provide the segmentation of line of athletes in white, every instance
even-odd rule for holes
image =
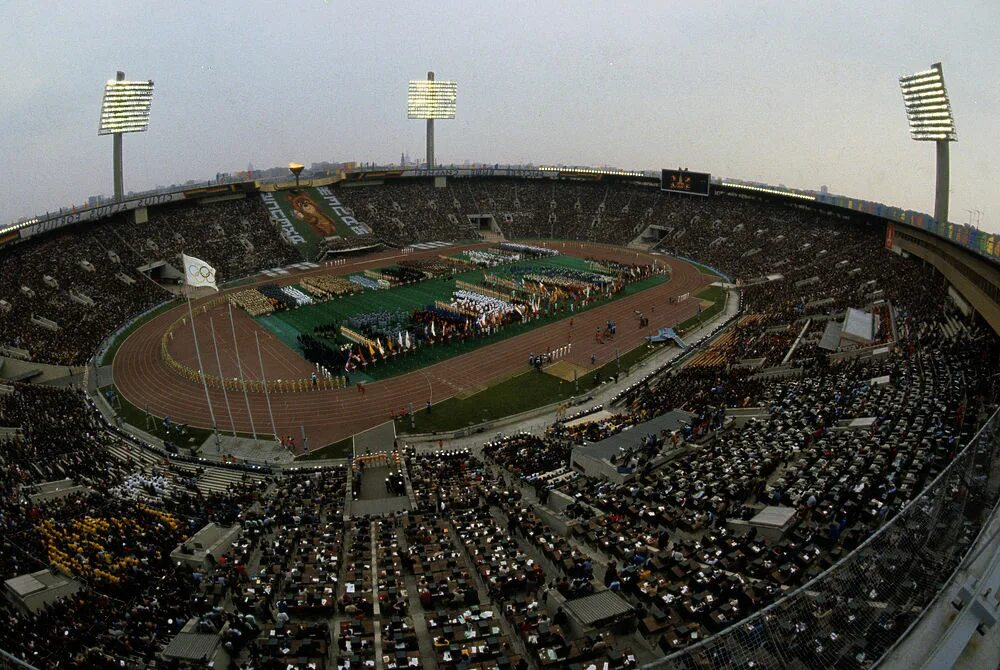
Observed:
[[[493,320],[498,316],[502,317],[515,312],[520,314],[522,318],[527,314],[537,312],[537,307],[520,304],[512,304],[504,300],[464,289],[459,289],[453,292],[453,305],[464,310],[473,312],[479,315],[480,325]]]
[[[572,346],[572,342],[542,354],[529,353],[529,364],[539,369],[544,365],[554,362],[554,361],[567,355],[571,352]]]
[[[491,267],[515,263],[522,259],[521,254],[506,252],[502,252],[495,250],[467,250],[462,253],[475,265]]]
[[[555,256],[559,255],[559,251],[550,248],[510,242],[503,242],[498,245],[501,250],[510,251],[540,256]]]
[[[314,304],[314,299],[294,286],[284,286],[279,289],[282,293],[290,298],[294,302],[297,307]]]

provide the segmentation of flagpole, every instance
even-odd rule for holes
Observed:
[[[259,334],[255,330],[255,338],[260,366],[261,376],[264,388],[265,397],[272,426],[272,428],[275,440],[281,441],[274,421],[267,384],[259,342]]]
[[[226,378],[221,365],[221,360],[220,356],[214,328],[214,319],[210,316],[210,323],[213,345],[219,371],[219,375],[221,383],[226,407],[231,426],[233,437],[237,437],[235,426],[226,388]]]
[[[212,428],[216,438],[216,445],[220,444],[216,421],[213,408],[211,402],[207,382],[207,378],[204,371],[200,354],[200,349],[197,338],[195,326],[189,287],[187,291],[185,291],[186,295],[189,314],[199,370],[199,374],[202,380],[212,424]]]
[[[238,348],[238,342],[236,337],[235,328],[232,312],[232,303],[228,301],[228,308],[234,344],[234,349],[238,368],[239,376],[245,400],[252,433],[255,443],[257,439],[252,413],[248,397],[247,389]]]

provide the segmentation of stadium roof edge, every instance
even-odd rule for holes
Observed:
[[[726,178],[712,180],[713,187],[787,199],[791,202],[811,203],[863,213],[895,223],[921,228],[1000,265],[1000,236],[984,232],[967,225],[936,221],[932,215],[855,198],[816,191],[791,189],[786,187]],[[493,177],[553,179],[626,179],[659,183],[660,170],[628,170],[612,167],[552,165],[494,165],[441,166],[431,169],[391,165],[348,169],[343,174],[349,180],[446,177],[464,178],[479,177]],[[237,180],[230,182],[208,182],[140,193],[122,201],[70,209],[18,221],[0,229],[0,245],[84,221],[104,218],[124,211],[216,194],[220,189],[252,191],[261,189],[264,183],[260,181]]]

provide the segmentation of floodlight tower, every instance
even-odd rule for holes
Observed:
[[[114,139],[113,155],[114,193],[115,200],[121,200],[123,196],[122,147],[123,133],[143,132],[147,131],[153,88],[153,81],[125,81],[123,72],[118,71],[116,79],[107,81],[104,93],[98,135],[112,134]]]
[[[408,90],[408,119],[426,119],[426,155],[428,168],[434,168],[434,119],[455,119],[457,92],[457,83],[453,81],[435,81],[434,72],[429,71],[426,80],[410,80]]]
[[[949,98],[945,87],[941,63],[935,63],[927,70],[899,78],[910,129],[911,139],[918,141],[936,141],[936,183],[934,217],[938,222],[947,222],[949,206],[949,143],[957,140],[956,131]]]

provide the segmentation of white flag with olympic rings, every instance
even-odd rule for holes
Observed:
[[[218,291],[216,283],[216,270],[204,261],[194,257],[182,253],[182,260],[185,270],[185,283],[189,286],[197,288],[208,287]]]

